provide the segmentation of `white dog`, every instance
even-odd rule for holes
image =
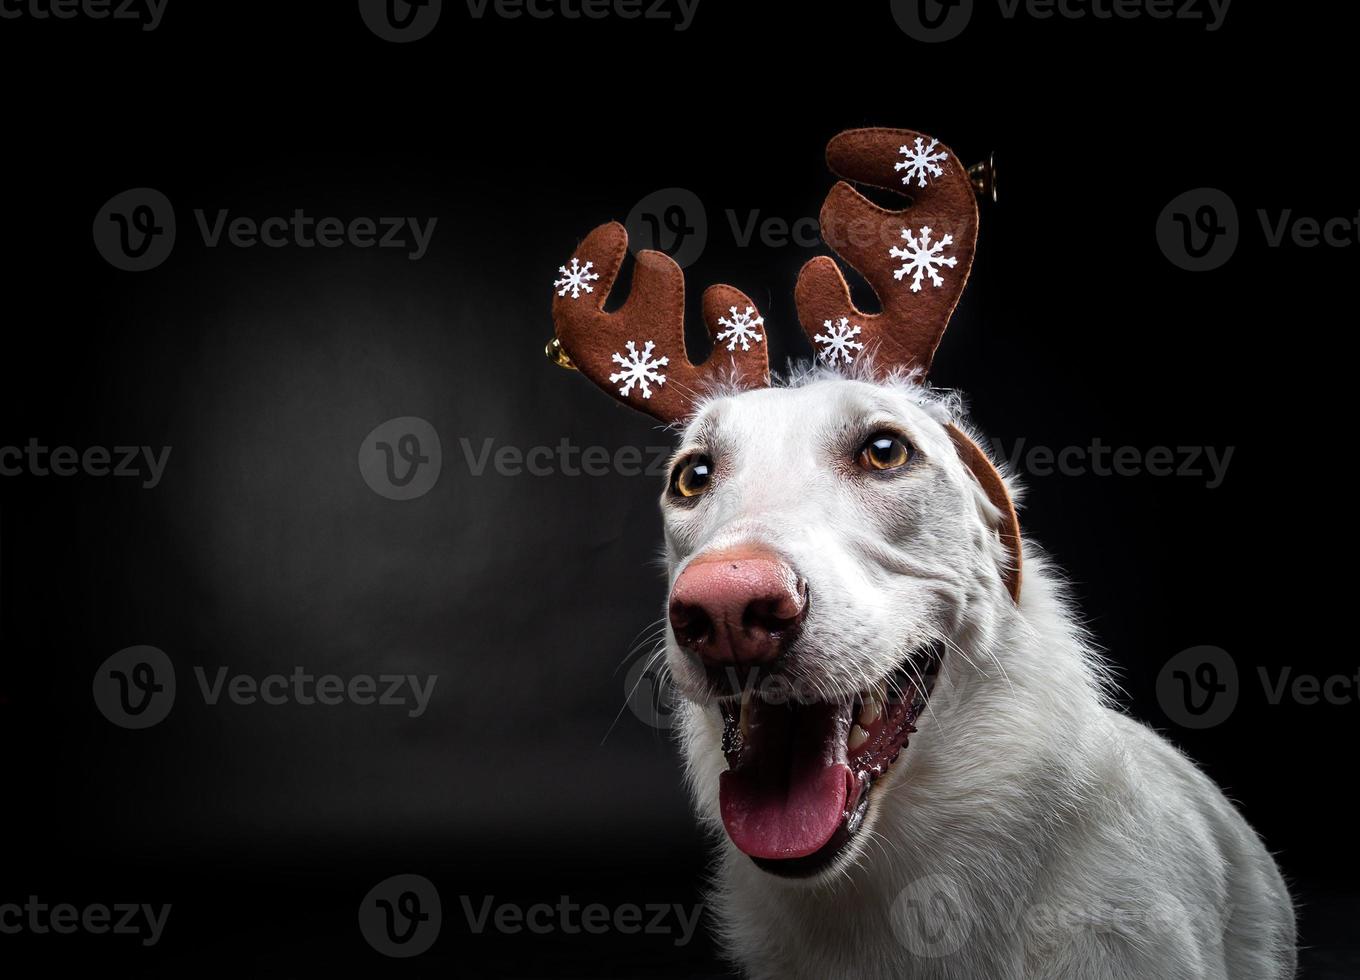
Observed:
[[[684,430],[663,502],[670,587],[664,657],[686,702],[680,728],[698,814],[719,843],[715,919],[730,952],[752,978],[1071,978],[1075,980],[1279,980],[1295,973],[1295,925],[1290,897],[1270,854],[1216,786],[1164,740],[1112,707],[1103,666],[1070,611],[1058,578],[1021,538],[1007,483],[966,434],[957,401],[931,391],[922,381],[966,282],[978,238],[977,192],[995,192],[987,166],[975,173],[932,137],[909,130],[870,128],[841,132],[827,144],[827,164],[844,179],[830,190],[818,219],[823,238],[874,289],[880,312],[859,310],[837,262],[823,254],[806,263],[794,288],[798,318],[820,361],[847,371],[812,370],[771,389],[763,321],[749,297],[727,285],[710,286],[701,305],[714,349],[701,365],[686,356],[683,272],[659,252],[639,251],[628,300],[615,311],[603,308],[629,250],[627,231],[615,222],[594,229],[554,280],[554,361],[575,368],[616,399]],[[864,197],[849,182],[907,194],[904,210],[888,210]]]
[[[776,387],[712,397],[686,426],[663,503],[671,597],[666,661],[685,700],[681,734],[695,806],[721,850],[713,898],[716,925],[731,956],[754,978],[1226,978],[1256,980],[1293,977],[1296,963],[1294,913],[1285,883],[1260,839],[1215,785],[1167,741],[1112,706],[1104,668],[1065,600],[1060,578],[1026,541],[1023,591],[1017,604],[1006,589],[998,512],[962,462],[945,424],[963,427],[958,402],[901,375],[878,383],[813,370]]]

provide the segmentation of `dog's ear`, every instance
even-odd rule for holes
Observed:
[[[959,428],[949,423],[947,429],[961,460],[977,481],[985,495],[1001,515],[997,532],[1009,555],[1008,565],[1001,571],[1005,586],[1015,602],[1019,603],[1023,560],[1021,539],[1017,512],[1003,478],[981,448]]]

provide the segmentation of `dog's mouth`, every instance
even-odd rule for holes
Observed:
[[[846,702],[798,702],[790,698],[777,704],[754,693],[718,702],[724,722],[722,747],[730,768],[720,776],[720,806],[723,823],[733,844],[768,872],[793,877],[811,876],[829,866],[863,825],[874,783],[887,773],[905,747],[926,704],[942,663],[943,647],[937,643],[918,652],[875,687]]]

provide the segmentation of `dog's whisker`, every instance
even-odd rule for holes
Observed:
[[[627,692],[623,702],[607,729],[599,744],[603,746],[628,707],[638,689],[656,665],[660,663],[660,674],[657,679],[659,687],[671,684],[671,675],[669,665],[665,663],[666,646],[662,642],[648,655],[632,686]]]

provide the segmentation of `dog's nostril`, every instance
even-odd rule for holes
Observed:
[[[713,634],[713,622],[707,613],[699,606],[676,602],[670,606],[670,620],[677,642],[686,647],[697,646]]]
[[[808,592],[806,582],[799,581],[795,589],[753,599],[749,601],[742,614],[742,628],[748,631],[757,630],[773,634],[783,633],[799,625],[805,617],[808,606]]]
[[[753,600],[743,612],[742,625],[745,630],[762,630],[769,633],[781,632],[797,624],[800,618],[800,608],[786,597]]]

